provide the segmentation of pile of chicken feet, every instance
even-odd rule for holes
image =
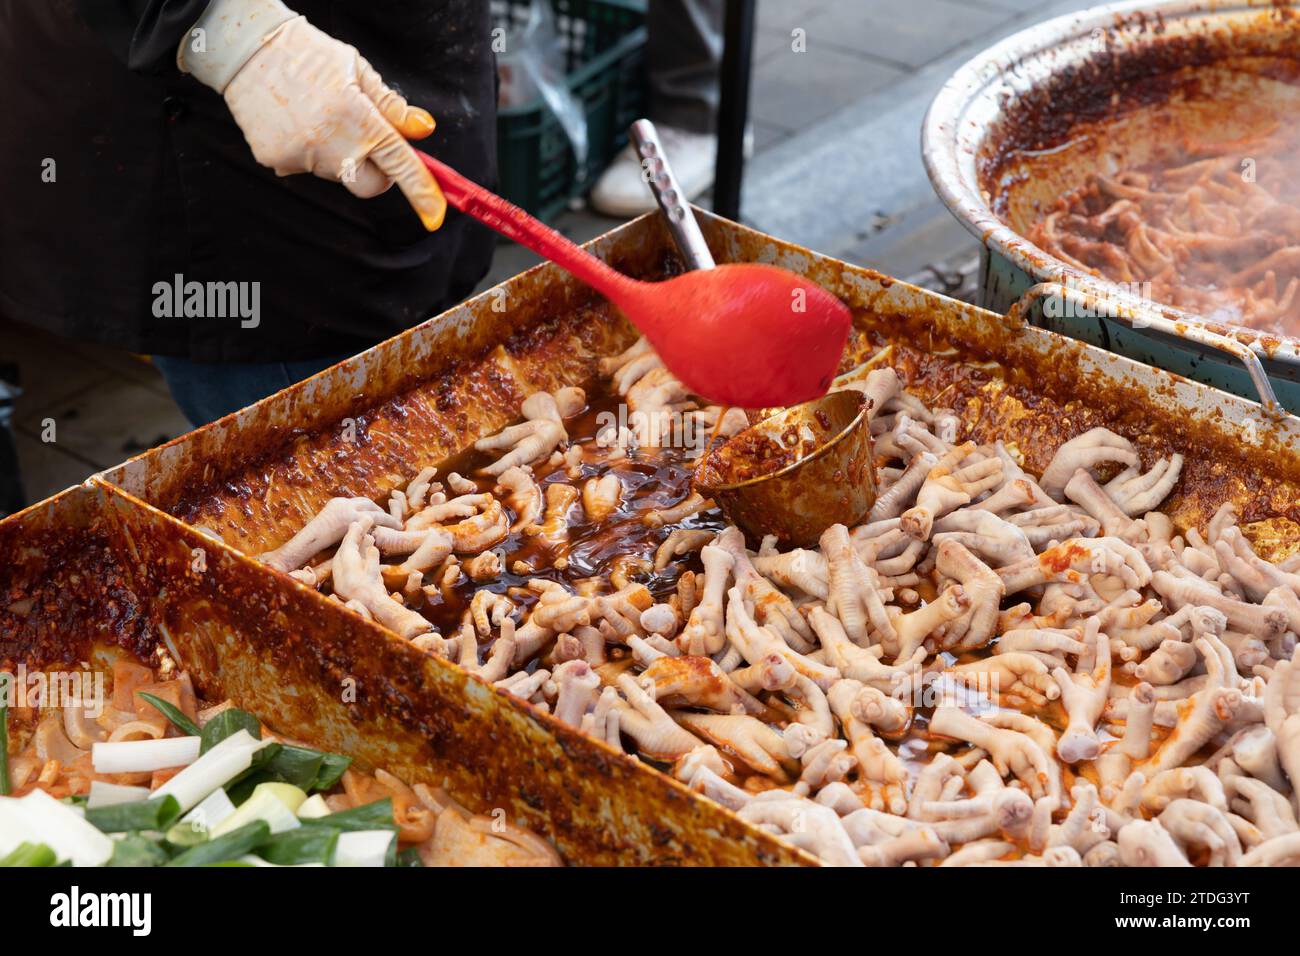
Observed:
[[[744,416],[696,402],[642,341],[603,365],[612,387],[636,416],[579,445],[565,426],[586,404],[580,388],[531,395],[522,407],[524,421],[476,444],[499,458],[480,471],[494,486],[425,469],[382,506],[364,498],[334,499],[292,540],[261,558],[390,629],[618,749],[653,762],[740,816],[835,865],[1300,865],[1297,795],[1300,785],[1300,554],[1273,565],[1256,554],[1226,504],[1203,531],[1178,532],[1158,507],[1179,479],[1183,458],[1175,454],[1144,467],[1130,441],[1101,427],[1065,442],[1038,478],[1023,471],[1014,445],[957,443],[958,420],[905,391],[892,368],[879,368],[853,384],[868,395],[882,493],[864,524],[826,528],[817,549],[779,550],[770,538],[751,552],[739,530],[698,527],[713,505],[694,492],[672,507],[637,508],[613,464],[676,453],[656,446],[666,416],[693,416],[723,436],[744,427]],[[567,581],[529,577],[526,587],[491,590],[510,558],[494,549],[513,532],[540,538],[554,568],[564,568],[566,534],[578,510],[588,523],[632,521],[658,529],[658,547],[611,562],[608,573]],[[419,589],[434,595],[464,577],[477,585],[457,634],[443,635],[409,605]],[[680,562],[693,562],[658,599],[639,581]],[[308,563],[337,545],[331,559]]]

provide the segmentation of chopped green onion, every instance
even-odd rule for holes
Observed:
[[[209,829],[201,825],[196,821],[186,819],[176,823],[167,830],[164,838],[167,844],[180,850],[185,850],[206,842],[209,837]]]
[[[305,799],[305,793],[289,784],[277,783],[263,783],[257,787],[247,801],[221,823],[209,831],[212,837],[217,838],[254,820],[261,820],[267,823],[272,833],[278,833],[299,827],[300,823],[295,815],[295,811]]]
[[[42,790],[36,788],[21,799],[4,798],[26,824],[28,832],[36,839],[49,845],[59,859],[69,861],[76,866],[100,866],[107,862],[113,851],[113,841],[105,834],[83,819],[80,811],[57,800]]]
[[[126,803],[87,809],[85,820],[105,833],[112,833],[141,830],[167,830],[180,816],[180,806],[175,796],[169,794],[134,803]]]
[[[290,745],[282,745],[281,750],[264,768],[264,772],[285,783],[291,784],[305,791],[311,787],[319,777],[325,755],[318,751]]]
[[[20,801],[15,797],[0,797],[0,856],[6,855],[25,842],[29,842],[30,833],[26,819],[19,813]]]
[[[317,827],[301,827],[271,836],[256,852],[269,863],[284,866],[291,866],[309,863],[329,864],[333,858],[341,831],[335,828]]]
[[[201,736],[202,732],[198,725],[173,704],[154,695],[140,691],[137,695],[159,710],[184,736]]]
[[[392,798],[384,798],[379,801],[320,817],[304,819],[302,823],[306,826],[323,826],[336,828],[345,832],[366,831],[382,829],[397,830],[393,817]]]
[[[206,839],[208,834],[237,810],[224,789],[217,788],[181,819],[181,823],[200,835],[202,839]],[[190,845],[201,840],[191,840]]]
[[[253,867],[272,868],[280,868],[279,864],[272,863],[256,855],[250,854],[241,857],[239,862],[245,865]],[[318,862],[308,862],[297,864],[294,868],[316,868],[325,867],[326,864]]]
[[[308,748],[284,744],[278,753],[269,759],[261,770],[255,774],[251,774],[229,789],[230,795],[235,804],[242,803],[258,784],[270,782],[289,783],[307,792],[333,789],[337,785],[343,774],[352,763],[352,758],[337,754],[327,753]]]
[[[261,740],[260,723],[252,714],[234,707],[225,710],[212,717],[202,729],[201,733],[202,743],[200,753],[205,754],[222,742],[242,730],[246,731],[255,740]]]
[[[91,809],[125,803],[131,803],[150,799],[152,795],[148,787],[117,785],[94,779],[91,784],[88,799],[86,803],[87,808]]]
[[[264,783],[277,782],[291,784],[305,792],[313,786],[320,772],[324,755],[320,752],[291,745],[281,745],[279,750],[267,760],[259,771],[240,780],[238,784],[229,788],[229,794],[233,802],[238,805],[244,802],[256,787]]]
[[[0,795],[8,795],[12,792],[8,749],[9,735],[8,737],[7,703],[0,703]]]
[[[100,742],[92,744],[92,761],[95,772],[106,774],[150,772],[163,769],[186,766],[195,762],[200,755],[201,738],[191,736],[145,740],[106,742]]]
[[[226,787],[227,793],[236,805],[247,799],[260,783],[271,782],[263,779],[264,768],[276,755],[283,746],[278,742],[272,741],[264,741],[264,747],[253,754],[249,768],[234,779]],[[252,790],[246,789],[245,783],[251,783]]]
[[[301,819],[313,819],[327,816],[332,812],[323,796],[318,793],[309,797],[297,810],[297,816]]]
[[[167,852],[153,841],[139,834],[129,834],[115,841],[114,853],[106,865],[110,867],[152,867],[164,865],[168,859]]]
[[[161,786],[153,795],[158,796],[172,794],[179,800],[182,812],[188,811],[213,792],[241,776],[253,766],[255,755],[276,745],[269,741],[256,740],[243,728],[223,740]]]
[[[352,758],[338,754],[330,753],[323,753],[321,770],[314,783],[310,787],[304,788],[310,791],[328,791],[337,786],[341,778],[352,762]]]
[[[222,836],[200,844],[178,855],[165,865],[172,867],[192,867],[213,865],[238,859],[265,842],[270,836],[270,827],[263,821],[257,820],[236,829]]]
[[[0,868],[25,867],[50,867],[56,863],[56,856],[53,850],[47,845],[24,842],[7,855],[0,859]]]
[[[242,775],[228,785],[225,791],[228,797],[237,808],[246,802],[259,784],[266,782],[270,782],[274,779],[265,774],[262,769],[258,768]]]
[[[395,864],[395,849],[397,837],[394,829],[348,831],[339,834],[333,864],[337,867],[383,867],[391,862]]]
[[[400,868],[423,868],[424,864],[417,847],[412,846],[400,851],[397,855],[396,866]]]

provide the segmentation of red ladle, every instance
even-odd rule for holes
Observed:
[[[623,275],[511,203],[471,181],[439,161],[417,150],[452,206],[565,269],[612,301],[652,344],[667,366],[692,392],[719,404],[749,408],[795,405],[824,395],[837,371],[851,323],[850,309],[822,287],[785,269],[763,264],[724,264],[708,270],[688,272],[662,282],[642,282]]]

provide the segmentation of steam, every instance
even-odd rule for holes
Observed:
[[[1273,129],[1242,139],[1215,141],[1182,140],[1162,161],[1124,171],[1112,177],[1094,173],[1084,185],[1070,193],[1032,230],[1030,238],[1047,252],[1083,271],[1129,286],[1136,294],[1201,316],[1212,322],[1240,325],[1267,332],[1300,336],[1300,179],[1291,167],[1300,150],[1300,134]]]

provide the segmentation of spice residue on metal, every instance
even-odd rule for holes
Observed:
[[[863,519],[876,499],[876,485],[872,468],[870,431],[867,425],[868,399],[856,389],[845,389],[765,418],[705,455],[696,471],[695,484],[700,493],[713,498],[727,516],[756,543],[770,533],[784,545],[807,546],[814,544],[824,529],[834,523],[854,524]]]

